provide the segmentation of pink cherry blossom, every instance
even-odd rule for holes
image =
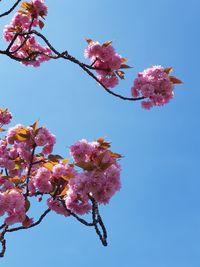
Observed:
[[[147,69],[142,72],[139,73],[137,78],[134,80],[134,84],[132,88],[131,87],[133,97],[143,96],[145,99],[141,103],[142,107],[146,109],[150,109],[154,106],[160,106],[165,104],[169,102],[173,97],[174,93],[173,94],[174,85],[171,81],[169,76],[168,74],[163,67],[159,66],[151,66],[153,67]]]
[[[32,27],[36,27],[41,25],[41,21],[40,21],[39,17],[43,17],[47,15],[47,7],[42,0],[32,0],[34,1],[27,4],[31,5],[25,10],[23,12],[19,11],[15,14],[10,23],[10,24],[5,26],[3,34],[5,41],[9,42],[14,41],[9,49],[13,56],[20,60],[22,64],[26,65],[30,65],[36,67],[40,66],[42,62],[50,60],[52,52],[50,48],[43,46],[37,42],[34,34],[29,34],[28,39],[24,34],[31,31]]]
[[[64,215],[65,217],[70,216],[70,214],[63,205],[63,204],[58,201],[57,199],[50,198],[47,200],[47,204],[50,209],[54,211],[58,214]]]
[[[115,50],[111,44],[111,42],[106,43],[102,45],[101,45],[97,42],[92,41],[92,40],[87,41],[89,42],[88,47],[85,49],[84,54],[86,58],[90,59],[90,60],[98,75],[97,78],[104,86],[108,88],[113,88],[119,83],[117,73],[120,69],[122,65],[123,61],[122,57],[120,55],[115,52]]]
[[[34,7],[34,11],[35,11],[34,15],[43,17],[47,15],[47,13],[48,9],[46,5],[45,5],[43,0],[32,0],[33,5]]]
[[[78,214],[82,214],[80,215],[87,213],[92,209],[92,205],[89,202],[89,197],[85,195],[78,196],[77,193],[69,189],[67,195],[65,199],[65,204],[67,208],[73,212],[77,213]]]
[[[9,225],[19,222],[23,222],[25,218],[25,201],[24,197],[20,193],[13,189],[8,192],[2,193],[0,193],[0,214],[2,215],[6,213],[7,213],[7,217],[5,218],[5,222],[8,226]]]
[[[83,140],[80,140],[70,147],[70,152],[72,156],[75,161],[76,162],[85,161],[89,159],[93,152],[96,148],[93,143],[90,143],[85,140],[86,139],[81,139]],[[97,145],[96,143],[95,145]]]
[[[0,107],[0,126],[2,125],[9,124],[12,118],[12,114],[10,113],[8,109],[1,109]]]
[[[82,215],[92,211],[92,197],[98,204],[107,204],[111,198],[120,188],[120,167],[118,162],[119,154],[113,153],[109,150],[110,146],[109,142],[105,142],[102,137],[96,141],[90,142],[84,139],[78,141],[70,147],[70,152],[74,162],[70,163],[65,159],[58,155],[49,155],[52,151],[56,141],[55,137],[47,128],[43,127],[38,128],[37,122],[30,126],[26,126],[19,124],[9,129],[5,138],[0,141],[0,216],[5,216],[5,223],[9,225],[21,222],[24,227],[30,227],[33,223],[33,218],[30,219],[27,214],[29,207],[29,198],[40,195],[40,202],[45,194],[51,197],[47,201],[48,206],[51,210],[66,217],[73,213]]]
[[[42,167],[38,169],[36,175],[32,178],[33,180],[33,184],[35,188],[39,188],[37,189],[42,193],[49,193],[51,192],[53,188],[51,184],[51,172],[45,168],[43,167]]]

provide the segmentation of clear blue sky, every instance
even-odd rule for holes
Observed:
[[[38,228],[8,235],[7,250],[5,258],[1,261],[0,266],[5,267],[21,266],[38,267],[45,266],[52,267],[56,266],[97,267],[103,266],[120,267],[200,267],[200,178],[199,173],[200,157],[200,130],[199,121],[200,109],[199,100],[200,96],[199,81],[199,27],[200,23],[199,14],[200,4],[199,0],[182,1],[166,0],[127,0],[123,1],[109,0],[69,0],[55,1],[45,0],[49,7],[49,15],[46,20],[45,34],[58,49],[67,51],[83,61],[84,37],[89,37],[102,42],[112,39],[118,52],[128,59],[134,69],[127,71],[127,78],[115,91],[129,96],[132,82],[137,72],[153,64],[160,64],[166,67],[173,66],[175,70],[174,74],[185,82],[176,88],[174,101],[162,108],[155,108],[150,111],[142,110],[139,103],[124,102],[110,96],[89,77],[76,66],[64,61],[54,61],[44,64],[39,68],[25,67],[2,56],[0,72],[1,82],[1,91],[0,106],[9,107],[14,116],[13,124],[21,122],[28,125],[39,118],[41,125],[46,125],[57,137],[55,152],[67,156],[68,146],[80,138],[91,140],[104,136],[113,141],[113,150],[126,156],[122,159],[122,189],[114,197],[109,205],[100,207],[109,235],[109,244],[107,248],[102,247],[94,231],[86,228],[70,218],[66,218],[52,213]],[[11,16],[1,20],[0,25],[2,29],[4,24],[9,22]],[[1,11],[9,4],[1,2],[0,7]],[[0,44],[1,48],[6,46],[1,39]],[[39,205],[32,211],[36,214],[36,210]],[[12,3],[15,1],[3,1]]]

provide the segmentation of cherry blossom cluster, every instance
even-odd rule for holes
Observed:
[[[131,89],[132,95],[134,99],[140,98],[145,100],[141,104],[143,108],[148,109],[154,106],[160,106],[165,104],[169,102],[173,97],[173,93],[174,85],[183,83],[180,80],[173,76],[169,75],[173,68],[164,68],[160,66],[153,66],[139,73],[138,72],[138,76],[134,81],[133,87]],[[102,45],[97,42],[90,39],[86,39],[88,45],[84,52],[86,58],[90,59],[91,63],[91,67],[93,67],[97,73],[97,78],[105,87],[109,88],[113,88],[118,84],[119,78],[124,79],[125,75],[124,71],[121,70],[131,67],[125,64],[126,61],[128,61],[115,52],[115,50],[111,44],[111,41],[107,42]]]
[[[30,34],[32,27],[37,27],[38,25],[41,29],[44,25],[43,21],[41,19],[47,15],[47,6],[45,5],[43,0],[34,0],[31,2],[23,2],[21,6],[22,10],[19,10],[14,16],[11,21],[9,25],[6,25],[4,31],[3,36],[6,41],[11,42],[10,53],[17,58],[25,60],[21,62],[26,65],[31,65],[37,67],[43,62],[49,60],[52,53],[50,47],[44,47],[38,43],[34,35]]]
[[[26,219],[25,199],[23,195],[18,190],[14,189],[14,188],[13,184],[9,182],[2,178],[0,178],[0,182],[3,186],[0,193],[0,216],[3,216],[6,212],[7,214],[7,218],[6,216],[5,222],[8,226],[9,225],[20,222],[24,222]],[[30,221],[31,223],[31,218]]]
[[[12,114],[10,113],[8,109],[4,109],[0,108],[0,127],[2,127],[4,125],[9,124],[12,118]]]
[[[65,203],[67,208],[79,214],[83,214],[89,212],[91,209],[91,205],[89,202],[89,196],[91,195],[98,203],[102,203],[104,204],[108,203],[113,194],[120,189],[120,166],[116,160],[121,156],[108,150],[109,146],[110,147],[109,143],[104,142],[104,139],[100,139],[97,141],[89,143],[85,140],[81,140],[76,143],[70,147],[70,151],[73,158],[76,166],[83,168],[83,172],[79,173],[69,180],[69,189],[66,196]]]
[[[124,72],[120,69],[129,68],[129,66],[125,64],[124,64],[127,60],[123,58],[119,54],[115,52],[115,50],[112,45],[111,41],[106,42],[102,45],[99,44],[99,42],[94,41],[90,39],[85,39],[88,43],[88,47],[86,48],[84,52],[85,58],[89,58],[91,62],[91,66],[93,66],[98,74],[97,79],[108,88],[112,88],[116,86],[119,82],[119,78],[123,79],[124,77]]]
[[[72,212],[76,214],[84,214],[90,212],[92,208],[91,198],[100,204],[107,204],[116,191],[120,190],[120,166],[117,160],[121,157],[118,153],[113,153],[110,149],[110,143],[101,138],[96,141],[90,142],[83,139],[77,142],[70,147],[70,153],[73,161],[71,164],[69,160],[57,155],[52,154],[53,147],[56,141],[55,137],[46,127],[38,127],[37,122],[32,125],[27,127],[23,125],[19,124],[9,129],[5,137],[0,140],[0,216],[5,216],[4,224],[9,225],[20,223],[27,227],[33,223],[33,219],[29,217],[27,213],[30,207],[30,198],[39,196],[41,201],[43,196],[47,196],[47,204],[49,208],[57,213],[68,217]],[[12,116],[9,111],[5,109],[6,113],[10,115],[9,119],[4,120],[6,125]]]
[[[174,94],[173,89],[174,89],[174,85],[177,84],[181,83],[181,81],[174,77],[169,75],[172,70],[172,68],[164,68],[160,66],[153,66],[139,73],[137,78],[134,81],[134,83],[132,89],[132,96],[134,97],[143,96],[145,99],[145,101],[142,101],[141,104],[143,108],[148,109],[152,108],[154,106],[159,106],[163,105],[167,103],[172,99]]]

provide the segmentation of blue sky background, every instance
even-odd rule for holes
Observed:
[[[100,207],[109,235],[109,246],[104,249],[93,230],[86,228],[71,218],[66,218],[52,213],[40,226],[31,230],[8,235],[7,250],[5,258],[1,260],[0,266],[6,267],[21,266],[37,267],[44,266],[52,267],[56,266],[97,267],[103,266],[120,267],[200,267],[200,181],[199,177],[200,133],[199,119],[200,111],[199,99],[200,95],[199,82],[199,49],[200,45],[199,32],[199,14],[200,4],[199,0],[182,1],[166,0],[126,0],[122,1],[110,0],[72,0],[48,1],[49,15],[46,20],[46,26],[43,31],[56,48],[62,51],[67,50],[78,59],[83,60],[83,50],[86,45],[83,37],[89,37],[101,42],[112,40],[118,53],[127,58],[134,68],[127,71],[126,78],[115,91],[125,95],[130,95],[130,88],[136,73],[153,64],[160,64],[166,67],[174,66],[174,75],[185,81],[183,85],[176,87],[174,100],[164,107],[148,111],[141,109],[140,103],[124,102],[109,95],[74,64],[62,60],[45,63],[39,68],[26,67],[5,57],[1,57],[0,75],[1,79],[1,91],[0,106],[9,108],[15,116],[12,124],[21,123],[28,125],[39,119],[41,124],[47,126],[57,137],[55,152],[68,156],[68,147],[77,140],[83,138],[90,140],[105,136],[112,141],[113,150],[126,156],[122,159],[122,190],[113,197],[109,205]],[[13,1],[0,2],[0,11],[5,10]],[[1,20],[0,25],[2,29],[10,20],[12,15]],[[41,205],[36,204],[32,213],[37,214]],[[1,39],[0,48],[6,47]]]

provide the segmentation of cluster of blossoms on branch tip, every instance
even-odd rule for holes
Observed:
[[[159,106],[163,105],[167,103],[173,98],[174,92],[174,85],[183,83],[180,80],[173,76],[170,76],[170,73],[174,70],[171,68],[164,68],[160,66],[153,66],[139,73],[138,72],[138,76],[134,81],[133,87],[131,88],[132,96],[135,98],[140,97],[144,99],[141,103],[142,107],[146,109],[150,109],[154,106]],[[102,45],[90,39],[86,39],[88,46],[85,50],[84,54],[86,58],[91,59],[91,64],[95,69],[98,75],[97,78],[102,84],[108,88],[114,88],[118,83],[120,79],[125,79],[125,74],[123,70],[131,67],[126,64],[127,60],[116,53],[111,41],[106,42]]]
[[[21,62],[26,65],[31,65],[35,67],[39,67],[41,63],[49,60],[52,53],[51,49],[49,47],[45,47],[39,44],[33,34],[29,34],[33,27],[38,27],[43,28],[44,24],[42,20],[47,14],[47,7],[42,0],[34,0],[31,2],[23,2],[21,6],[22,9],[17,12],[12,19],[9,25],[6,25],[4,31],[3,36],[6,41],[11,43],[10,52],[12,52],[12,55],[20,59],[28,59]]]
[[[4,125],[9,124],[12,118],[12,114],[10,113],[8,109],[4,109],[0,108],[0,128]]]
[[[38,127],[37,122],[32,125],[27,127],[19,124],[9,129],[5,138],[0,140],[0,215],[5,217],[4,223],[10,225],[21,222],[24,227],[29,226],[33,223],[33,219],[27,214],[30,207],[30,198],[46,196],[47,206],[56,213],[68,216],[73,213],[82,215],[91,211],[92,207],[91,198],[100,204],[107,204],[116,191],[120,190],[120,166],[117,160],[121,157],[118,153],[113,153],[110,149],[110,143],[101,138],[96,141],[90,142],[83,140],[78,141],[70,147],[70,152],[73,162],[69,164],[69,160],[57,155],[52,155],[53,146],[55,143],[55,137],[46,127]],[[7,116],[12,117],[8,110],[6,109]],[[7,119],[4,124],[9,123],[10,119]]]
[[[127,60],[115,52],[115,50],[111,44],[112,42],[110,41],[106,42],[102,45],[99,44],[99,42],[96,42],[90,39],[86,39],[87,43],[88,43],[88,47],[85,49],[84,54],[86,58],[90,59],[91,63],[91,64],[95,69],[98,75],[96,78],[108,88],[112,88],[116,86],[119,82],[119,78],[124,80],[124,73],[121,69],[130,68],[129,66],[125,64]]]
[[[181,82],[180,80],[173,76],[168,75],[172,72],[173,68],[164,68],[160,66],[151,66],[153,67],[147,69],[142,72],[139,73],[137,78],[134,81],[134,83],[132,89],[132,96],[135,97],[142,96],[146,99],[145,100],[141,102],[142,107],[146,109],[150,109],[154,106],[159,106],[163,105],[167,103],[172,99],[174,94],[173,90],[175,84],[180,84]]]

